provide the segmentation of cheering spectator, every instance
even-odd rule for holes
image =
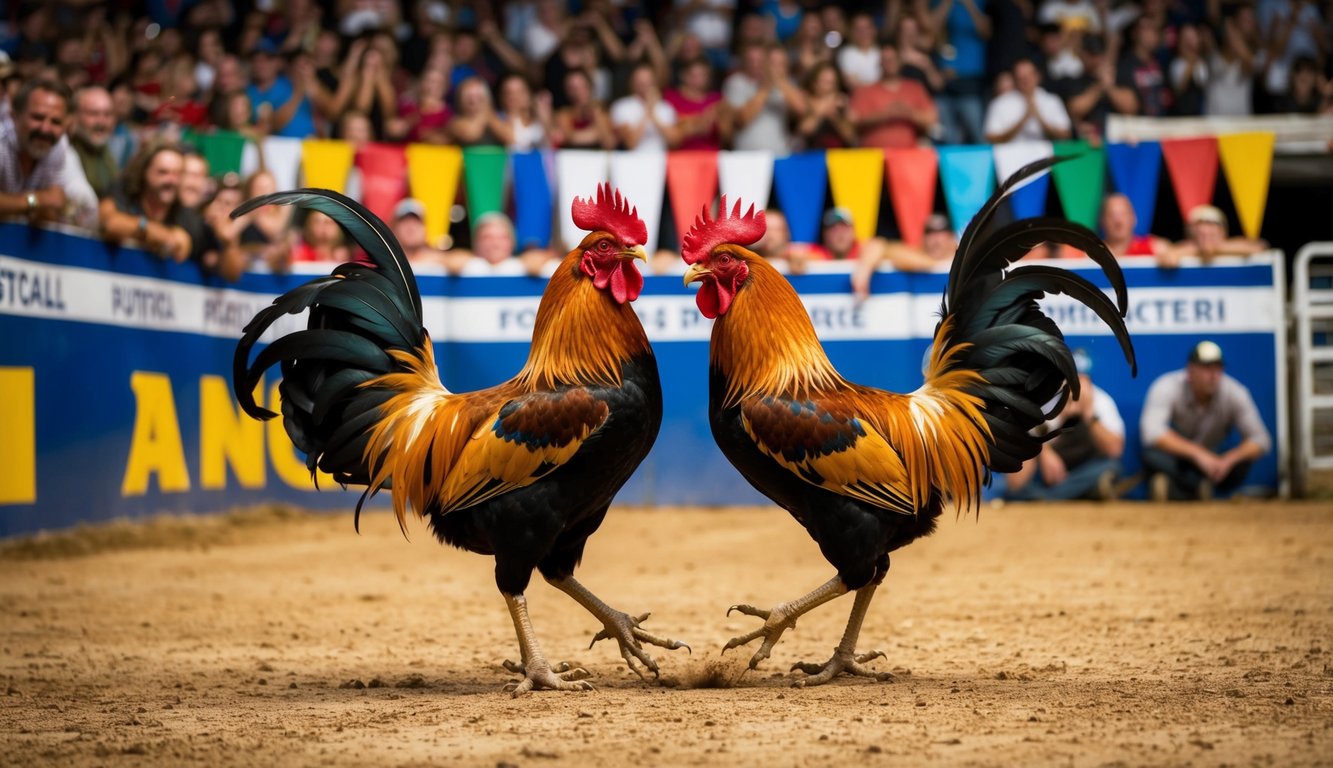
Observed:
[[[443,266],[445,262],[445,253],[429,243],[424,221],[426,209],[420,201],[413,198],[404,198],[394,208],[392,229],[410,263],[416,266]]]
[[[850,26],[850,40],[839,49],[836,58],[837,66],[847,87],[853,91],[858,87],[879,82],[882,75],[879,47],[876,43],[876,30],[872,15],[863,12],[852,15]]]
[[[1116,70],[1106,54],[1103,38],[1095,34],[1082,37],[1081,52],[1083,75],[1065,81],[1062,91],[1056,91],[1067,103],[1069,115],[1080,136],[1096,143],[1103,142],[1108,115],[1112,113],[1131,114],[1136,110],[1137,100],[1131,82],[1118,80]]]
[[[98,85],[87,85],[77,91],[73,98],[72,126],[69,133],[69,147],[73,151],[66,163],[76,163],[78,167],[68,167],[69,172],[80,172],[99,199],[107,195],[120,172],[119,165],[109,145],[116,128],[116,119],[111,94],[105,87]]]
[[[782,269],[786,269],[791,256],[791,250],[796,246],[792,243],[789,225],[785,215],[780,209],[770,208],[765,213],[766,228],[763,236],[755,245],[755,252],[759,254]]]
[[[697,39],[716,69],[725,69],[729,67],[730,52],[728,48],[732,35],[732,19],[737,4],[735,0],[687,0],[674,5],[674,12],[679,14],[680,22],[678,28]]]
[[[823,215],[821,242],[816,244],[794,244],[788,248],[789,270],[793,273],[799,274],[806,271],[806,264],[811,261],[847,261],[868,260],[878,263],[882,260],[886,241],[876,236],[864,241],[858,239],[854,226],[851,212],[844,207],[834,207]]]
[[[1137,103],[1132,113],[1155,117],[1165,116],[1170,105],[1170,95],[1162,68],[1156,55],[1161,39],[1161,31],[1154,20],[1144,15],[1132,25],[1131,32],[1131,46],[1121,57],[1117,71],[1117,82],[1133,83]]]
[[[785,46],[789,52],[789,61],[794,69],[794,76],[798,79],[804,79],[816,65],[833,61],[832,52],[827,42],[826,31],[820,16],[813,14],[808,14],[803,17],[796,34],[792,39],[786,42]],[[755,19],[759,17],[750,16],[746,19]]]
[[[1326,43],[1323,38],[1326,33],[1325,22],[1316,3],[1311,0],[1268,0],[1258,4],[1258,26],[1262,35],[1270,64],[1267,72],[1266,87],[1270,95],[1276,97],[1290,91],[1296,61],[1307,57],[1317,62],[1323,59]]]
[[[220,240],[216,231],[206,223],[198,212],[181,204],[179,191],[184,159],[182,152],[173,142],[155,140],[145,145],[126,168],[123,181],[100,205],[99,214],[101,237],[113,242],[137,241],[150,253],[178,262],[192,261],[206,274],[217,274],[229,281],[235,281],[246,268],[248,260],[235,239]]]
[[[1179,116],[1196,116],[1203,113],[1206,87],[1209,81],[1209,70],[1203,53],[1201,36],[1197,26],[1190,24],[1180,26],[1176,58],[1171,63],[1169,73],[1170,86],[1172,93],[1172,114]]]
[[[861,146],[885,148],[912,147],[935,128],[938,118],[937,108],[921,83],[901,77],[901,59],[895,42],[884,42],[880,47],[882,76],[879,82],[858,88],[853,92],[850,104],[851,118],[858,131]]]
[[[1249,391],[1238,381],[1224,373],[1223,350],[1213,341],[1201,341],[1191,349],[1186,368],[1161,375],[1148,389],[1141,418],[1142,460],[1149,473],[1149,496],[1154,501],[1187,499],[1210,500],[1215,491],[1230,491],[1240,486],[1254,463],[1271,449],[1271,438]],[[1239,443],[1226,451],[1221,448],[1233,430],[1239,432]]]
[[[990,19],[980,11],[980,0],[939,0],[932,5],[930,16],[934,38],[949,41],[939,49],[939,65],[946,77],[946,85],[938,101],[944,143],[980,143],[983,139],[984,83],[987,39],[991,36]]]
[[[1159,258],[1169,250],[1172,245],[1166,239],[1152,235],[1136,235],[1137,217],[1132,204],[1128,197],[1119,193],[1111,193],[1104,198],[1099,219],[1103,237],[1108,248],[1115,257],[1142,256],[1154,256]]]
[[[391,79],[392,68],[386,48],[392,45],[391,37],[388,43],[379,42],[385,38],[377,37],[356,39],[351,45],[334,93],[327,107],[331,119],[338,120],[346,111],[356,111],[369,117],[373,136],[377,139],[385,137],[389,119],[397,114],[398,109],[396,91]],[[319,80],[311,73],[306,80],[307,86]],[[313,61],[309,64],[313,71]]]
[[[1333,91],[1318,71],[1316,62],[1307,56],[1295,60],[1290,76],[1288,92],[1275,97],[1274,102],[1275,111],[1280,113],[1319,114],[1328,111],[1333,102]]]
[[[664,151],[677,145],[681,139],[676,124],[677,119],[674,108],[663,99],[657,81],[656,69],[651,63],[641,62],[632,68],[629,78],[629,94],[617,100],[612,104],[609,115],[622,147],[627,150]]]
[[[528,248],[516,254],[517,242],[513,224],[503,212],[493,211],[478,217],[474,230],[473,250],[459,249],[451,252],[445,256],[445,268],[451,274],[526,274],[530,276],[539,276],[545,264],[554,259],[554,254],[547,248]]]
[[[936,65],[930,50],[930,41],[924,33],[916,16],[906,15],[899,19],[895,39],[902,64],[901,71],[902,77],[920,82],[934,101],[946,85],[946,78]],[[877,57],[876,70],[881,71]],[[980,116],[976,120],[980,125]]]
[[[544,62],[559,47],[566,25],[565,18],[565,3],[560,0],[537,0],[535,14],[528,22],[521,38],[521,49],[527,60],[535,62]]]
[[[505,129],[503,122],[494,110],[490,90],[485,81],[479,77],[471,77],[459,84],[457,96],[457,112],[449,124],[449,131],[455,143],[461,146],[499,146],[504,143],[500,137]]]
[[[544,91],[534,97],[531,86],[525,76],[511,72],[502,78],[499,86],[500,122],[496,133],[508,148],[517,152],[525,152],[549,146],[549,138],[553,132],[554,118],[551,107],[552,100],[549,92]]]
[[[857,142],[857,131],[852,121],[848,116],[848,99],[842,88],[838,69],[827,61],[815,66],[807,76],[805,84],[807,108],[796,127],[805,148],[834,148],[855,146]]]
[[[1253,8],[1241,7],[1234,16],[1223,21],[1219,40],[1208,61],[1210,75],[1205,94],[1205,114],[1211,117],[1236,116],[1249,116],[1253,110],[1253,86],[1256,70],[1255,50],[1250,46],[1244,31],[1246,26],[1255,27]]]
[[[614,149],[616,142],[613,128],[605,109],[592,95],[592,80],[585,70],[571,70],[565,75],[564,88],[567,104],[555,113],[555,143],[566,149]]]
[[[254,111],[252,120],[265,134],[289,137],[304,138],[315,135],[314,108],[307,94],[314,71],[293,81],[282,73],[283,61],[273,43],[261,42],[251,58],[251,82],[246,91]]]
[[[195,148],[183,148],[182,154],[181,172],[178,193],[179,204],[199,213],[213,193],[213,181],[210,176],[210,168],[208,160]]]
[[[272,271],[280,271],[287,262],[291,246],[290,231],[293,208],[283,205],[266,205],[246,215],[246,221],[239,234],[241,246],[250,256],[252,260],[258,260],[268,265]],[[242,187],[243,199],[251,199],[278,191],[276,179],[268,170],[258,170],[245,179]]]
[[[313,210],[305,210],[300,230],[300,236],[292,243],[290,259],[292,263],[329,262],[340,263],[350,260],[351,253],[345,242],[344,232],[335,220],[323,213]]]
[[[392,124],[390,135],[412,142],[443,144],[447,142],[449,135],[447,127],[453,114],[444,97],[447,84],[446,76],[443,70],[437,67],[431,67],[423,71],[413,86],[410,96],[406,96],[399,102],[397,119]]]
[[[32,222],[61,222],[94,229],[97,224],[97,198],[76,163],[71,162],[65,131],[68,109],[68,92],[61,83],[46,79],[27,81],[16,94],[12,102],[0,102],[0,217],[25,216]]]
[[[712,85],[713,70],[707,58],[701,55],[686,62],[680,71],[680,84],[678,88],[668,88],[664,94],[664,100],[675,109],[677,116],[677,128],[681,135],[680,149],[718,150],[721,146],[719,126],[722,96]]]
[[[1013,69],[1014,89],[996,96],[988,106],[985,123],[986,140],[991,143],[1064,139],[1071,136],[1070,120],[1064,105],[1058,97],[1040,87],[1040,74],[1031,59],[1020,59]]]
[[[928,217],[924,227],[924,236],[920,247],[909,245],[904,242],[885,241],[881,248],[868,250],[860,257],[851,277],[853,295],[863,300],[869,295],[872,275],[886,261],[896,270],[906,272],[927,272],[938,271],[950,263],[957,249],[958,241],[945,215],[936,213]]]
[[[1173,268],[1179,265],[1181,257],[1197,257],[1205,263],[1220,255],[1247,256],[1265,250],[1269,247],[1265,240],[1227,236],[1227,221],[1223,212],[1214,206],[1205,204],[1194,207],[1187,216],[1187,238],[1159,254],[1158,264],[1165,268]]]
[[[778,153],[788,153],[791,143],[788,125],[790,116],[802,114],[805,110],[804,97],[800,90],[789,78],[787,54],[778,46],[751,45],[743,51],[741,69],[729,76],[723,85],[723,95],[727,109],[727,122],[732,132],[732,145],[735,150],[766,150]]]

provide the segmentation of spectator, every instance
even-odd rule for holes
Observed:
[[[771,25],[774,35],[779,42],[786,42],[794,35],[805,17],[802,5],[794,0],[764,0],[759,4],[759,14],[767,20]]]
[[[457,92],[457,112],[449,124],[449,132],[454,142],[460,146],[499,146],[503,144],[500,134],[504,132],[506,127],[494,109],[490,89],[481,77],[470,77],[459,85]]]
[[[98,85],[89,85],[81,88],[74,94],[72,122],[68,144],[72,151],[66,162],[77,164],[77,169],[70,165],[69,172],[81,171],[84,178],[98,198],[106,197],[120,172],[120,167],[110,147],[110,141],[116,129],[116,119],[111,94],[105,87]]]
[[[992,35],[987,44],[987,74],[993,83],[1001,74],[1009,73],[1020,58],[1032,55],[1031,47],[1028,36],[1034,13],[1033,4],[1028,0],[987,0],[986,9],[992,21]]]
[[[314,108],[309,96],[309,89],[314,78],[313,64],[306,60],[309,71],[302,70],[294,81],[283,73],[283,60],[272,43],[262,42],[251,57],[251,81],[246,90],[254,111],[251,120],[266,134],[288,137],[303,138],[315,135]]]
[[[943,131],[942,140],[946,143],[981,143],[983,139],[983,121],[987,41],[991,36],[991,21],[982,11],[983,0],[939,0],[932,5],[930,16],[934,38],[949,41],[939,49],[939,66],[946,78],[946,84],[938,102]]]
[[[717,150],[721,148],[721,138],[719,129],[722,95],[713,86],[713,70],[707,58],[701,55],[685,62],[680,72],[680,83],[678,88],[668,88],[663,95],[665,100],[677,113],[677,127],[681,137],[679,148],[689,150]]]
[[[424,220],[425,214],[424,204],[413,198],[404,198],[394,208],[392,229],[410,263],[415,267],[426,265],[441,266],[445,265],[445,253],[428,243]]]
[[[638,150],[663,152],[678,145],[680,138],[675,110],[663,97],[658,85],[656,70],[652,63],[642,62],[632,68],[629,79],[629,94],[617,100],[612,104],[609,117],[622,147],[627,150]]]
[[[1318,70],[1316,62],[1308,57],[1302,57],[1297,59],[1293,65],[1289,79],[1289,91],[1274,97],[1274,111],[1280,113],[1308,114],[1312,115],[1322,113],[1328,110],[1330,105],[1330,88]]]
[[[787,268],[790,260],[793,247],[789,225],[784,213],[780,209],[770,208],[765,213],[766,230],[763,236],[755,245],[755,252],[782,268]]]
[[[258,208],[247,215],[245,223],[239,233],[239,239],[242,247],[249,255],[252,262],[259,261],[267,265],[271,271],[280,272],[289,263],[290,247],[290,230],[293,208],[285,205],[269,205]],[[272,173],[266,170],[258,170],[245,179],[241,188],[243,199],[251,199],[278,192],[277,182]]]
[[[531,62],[544,62],[556,51],[560,44],[562,35],[566,27],[564,4],[561,0],[537,0],[535,14],[527,24],[521,40],[521,49],[525,57]]]
[[[474,227],[473,250],[460,249],[450,252],[445,258],[445,269],[451,274],[526,274],[530,276],[539,276],[545,264],[554,258],[553,252],[545,248],[527,248],[516,256],[517,242],[513,224],[503,212],[493,211],[479,216]]]
[[[1206,89],[1204,113],[1209,116],[1247,116],[1253,113],[1253,83],[1256,72],[1255,52],[1250,46],[1243,29],[1244,24],[1254,25],[1252,8],[1244,7],[1233,17],[1224,20],[1220,34],[1220,38],[1208,60],[1210,76]]]
[[[217,274],[229,281],[237,280],[248,264],[237,240],[220,240],[216,231],[204,221],[198,212],[181,204],[179,194],[184,158],[181,150],[173,143],[158,139],[145,145],[127,167],[122,182],[100,205],[99,213],[101,237],[113,242],[137,241],[152,254],[181,263],[188,260],[196,263],[204,274]]]
[[[928,272],[937,271],[950,264],[955,254],[958,244],[957,238],[950,225],[947,216],[936,213],[929,216],[925,224],[922,245],[918,247],[902,242],[885,241],[881,248],[868,250],[858,261],[851,278],[853,294],[860,299],[868,298],[873,274],[885,260],[895,269],[904,272]]]
[[[445,72],[438,67],[431,67],[424,70],[415,83],[410,96],[406,96],[399,102],[397,119],[394,123],[389,135],[411,142],[432,143],[440,144],[447,143],[449,136],[448,125],[453,114],[445,99],[447,81]]]
[[[1069,29],[1099,33],[1102,29],[1102,14],[1094,0],[1045,0],[1041,4],[1036,17],[1037,23],[1054,25]]]
[[[1319,62],[1325,54],[1324,47],[1325,22],[1315,2],[1311,0],[1268,0],[1258,4],[1258,26],[1263,38],[1269,62],[1265,84],[1268,92],[1275,97],[1290,91],[1290,81],[1297,60],[1306,57]]]
[[[614,149],[616,142],[614,131],[606,111],[601,104],[593,98],[591,77],[585,70],[571,70],[565,75],[564,92],[568,103],[555,113],[556,134],[553,138],[562,148],[575,149]]]
[[[833,62],[833,56],[827,41],[826,30],[820,16],[813,14],[804,15],[795,36],[784,44],[789,52],[788,60],[796,79],[804,79],[817,64]],[[757,19],[758,17],[751,16],[746,19]]]
[[[931,54],[931,42],[923,31],[920,23],[914,15],[900,17],[895,38],[902,63],[901,72],[902,77],[920,82],[934,101],[945,88],[947,79],[937,66]],[[882,73],[877,58],[876,69]],[[980,126],[979,115],[977,121]]]
[[[856,128],[848,114],[848,99],[843,89],[838,69],[828,61],[818,64],[808,73],[805,83],[806,110],[797,124],[797,131],[805,148],[834,148],[856,146],[858,138]]]
[[[1125,443],[1124,422],[1114,401],[1108,393],[1093,383],[1091,359],[1084,350],[1078,349],[1073,352],[1079,381],[1079,398],[1069,398],[1061,412],[1036,430],[1037,436],[1057,434],[1044,442],[1037,457],[1024,462],[1020,470],[1006,477],[1005,499],[1017,501],[1090,499],[1111,500],[1120,496],[1117,481],[1122,471],[1120,461]]]
[[[1162,67],[1156,55],[1161,39],[1161,31],[1154,20],[1144,15],[1131,26],[1131,46],[1121,57],[1117,70],[1117,82],[1132,83],[1135,91],[1136,101],[1134,113],[1154,117],[1165,116],[1170,106],[1170,95]]]
[[[182,149],[182,163],[178,194],[180,205],[200,213],[204,205],[213,195],[213,181],[210,176],[210,169],[208,161],[200,152],[192,148]]]
[[[850,211],[842,207],[834,207],[823,215],[821,243],[792,245],[788,250],[790,272],[798,274],[805,272],[809,261],[847,261],[868,260],[877,263],[883,258],[882,251],[887,243],[882,238],[874,237],[862,242],[857,237]]]
[[[790,117],[805,112],[804,96],[788,75],[788,58],[781,47],[752,45],[743,50],[741,69],[729,76],[722,87],[727,113],[727,126],[731,129],[732,145],[735,150],[766,150],[781,154],[790,151],[791,139],[788,126]]]
[[[985,123],[986,140],[991,143],[1067,139],[1071,134],[1070,120],[1064,105],[1058,97],[1040,87],[1040,76],[1036,66],[1030,59],[1020,59],[1013,69],[1014,90],[996,96],[987,107]]]
[[[1187,24],[1180,26],[1176,58],[1170,63],[1169,80],[1172,93],[1172,114],[1178,116],[1195,116],[1203,114],[1205,94],[1210,75],[1198,26]]]
[[[501,78],[499,89],[500,124],[497,128],[497,135],[511,151],[525,152],[548,147],[554,128],[554,117],[552,111],[552,100],[549,92],[544,91],[534,97],[531,86],[524,75],[512,72]]]
[[[1185,369],[1166,373],[1153,382],[1146,395],[1141,421],[1144,466],[1149,473],[1149,495],[1153,501],[1188,499],[1210,500],[1215,491],[1230,492],[1241,485],[1254,462],[1270,450],[1272,441],[1249,391],[1238,381],[1224,373],[1223,350],[1213,341],[1201,341],[1192,348]],[[1228,450],[1221,449],[1233,429],[1239,432],[1239,442]]]
[[[1227,221],[1225,215],[1216,207],[1207,204],[1194,207],[1187,216],[1187,238],[1159,254],[1159,265],[1165,268],[1179,267],[1181,257],[1197,257],[1207,264],[1214,258],[1222,255],[1247,256],[1266,250],[1269,246],[1265,240],[1227,236]]]
[[[1128,197],[1120,193],[1111,193],[1104,198],[1099,219],[1103,237],[1108,248],[1115,257],[1146,256],[1161,257],[1171,246],[1170,242],[1163,238],[1152,235],[1136,235],[1137,217],[1133,206]]]
[[[896,43],[886,42],[880,45],[882,76],[879,82],[856,89],[852,95],[850,105],[851,118],[858,131],[860,144],[865,147],[894,148],[914,146],[936,127],[939,117],[935,104],[919,82],[901,77],[901,60]]]
[[[876,30],[872,14],[861,12],[853,15],[850,24],[850,38],[838,51],[836,57],[837,66],[848,89],[853,91],[860,86],[873,84],[880,81],[882,74],[879,47],[876,43]]]
[[[1094,34],[1082,37],[1081,52],[1084,74],[1066,81],[1062,91],[1056,93],[1065,99],[1070,118],[1079,135],[1096,145],[1104,141],[1107,117],[1110,113],[1133,114],[1138,104],[1131,82],[1117,79],[1117,71],[1106,54],[1104,39]]]
[[[61,83],[46,78],[25,82],[11,102],[0,102],[0,217],[26,216],[30,222],[60,222],[94,229],[97,224],[97,199],[77,164],[70,161],[65,129],[68,113],[68,92]]]
[[[730,67],[730,54],[729,47],[732,36],[732,19],[737,4],[735,0],[688,0],[675,5],[674,12],[680,15],[677,28],[698,40],[703,50],[716,69],[724,70]]]
[[[351,253],[345,242],[345,234],[335,220],[323,213],[313,210],[305,210],[300,230],[300,236],[294,240],[290,250],[290,262],[295,263],[324,262],[342,263],[350,260]]]
[[[334,93],[327,103],[328,117],[336,121],[347,111],[356,111],[369,117],[373,136],[378,140],[385,137],[389,119],[398,113],[396,90],[391,79],[392,66],[382,44],[376,44],[377,38],[363,38],[352,42]],[[320,82],[315,74],[313,62],[309,62],[304,69],[307,91]],[[253,91],[250,98],[255,99]]]
[[[221,240],[239,240],[242,232],[247,225],[254,212],[233,219],[229,214],[245,201],[238,173],[230,172],[223,175],[216,183],[212,197],[202,208],[203,220],[210,224]],[[275,267],[272,271],[286,271],[287,264],[281,269]]]

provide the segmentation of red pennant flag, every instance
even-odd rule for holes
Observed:
[[[668,153],[666,174],[672,209],[678,237],[689,231],[695,219],[701,212],[704,206],[711,204],[718,190],[717,152],[707,150],[682,150]],[[674,244],[659,242],[660,248],[674,248]]]
[[[1160,143],[1182,218],[1187,218],[1190,211],[1197,206],[1212,203],[1218,168],[1218,146],[1216,137],[1209,136],[1189,139],[1163,139]]]
[[[357,154],[356,163],[362,174],[362,203],[372,212],[386,222],[391,223],[393,210],[397,203],[407,195],[407,166],[404,146],[375,143],[369,143],[361,147]]]
[[[902,240],[909,245],[920,246],[923,242],[925,222],[933,211],[938,170],[938,156],[933,147],[890,148],[884,150],[889,191]]]

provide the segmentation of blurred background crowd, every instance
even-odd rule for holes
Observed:
[[[156,0],[149,2],[0,2],[0,71],[6,160],[0,168],[0,213],[58,220],[97,229],[110,239],[138,239],[160,253],[195,259],[230,278],[258,258],[279,269],[293,258],[338,254],[337,229],[291,225],[279,211],[230,222],[224,216],[238,201],[273,189],[272,176],[214,178],[180,137],[218,129],[248,136],[329,137],[353,142],[411,142],[501,146],[517,151],[547,148],[768,150],[779,154],[806,149],[1069,139],[1102,142],[1108,115],[1211,116],[1333,112],[1333,1],[1291,0],[895,0],[830,4],[801,0],[693,0],[665,4],[627,0],[519,0],[508,2],[344,0],[326,6],[307,0]],[[57,122],[67,136],[74,180],[57,192],[32,185]],[[423,246],[421,258],[463,267]],[[173,237],[172,222],[194,237]],[[176,217],[176,206],[199,214]]]

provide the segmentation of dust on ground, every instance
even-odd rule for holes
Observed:
[[[653,610],[647,629],[691,644],[693,654],[650,649],[662,667],[661,685],[639,681],[608,642],[587,648],[597,625],[579,606],[538,579],[528,593],[535,628],[549,657],[582,665],[595,675],[593,693],[540,693],[512,700],[500,688],[515,677],[498,666],[518,653],[511,623],[493,583],[490,559],[439,546],[420,525],[405,541],[389,515],[373,515],[354,534],[350,516],[262,511],[219,517],[114,524],[0,546],[0,765],[538,765],[1328,765],[1333,756],[1333,504],[1013,505],[941,524],[939,533],[898,553],[867,617],[860,649],[887,653],[871,667],[896,674],[893,682],[845,679],[817,689],[793,689],[792,662],[828,659],[852,604],[844,597],[803,618],[756,671],[745,671],[746,648],[720,655],[723,642],[754,627],[758,619],[725,612],[735,602],[770,605],[801,595],[832,575],[815,546],[786,514],[775,509],[616,509],[590,542],[579,578],[607,602],[632,614]]]

